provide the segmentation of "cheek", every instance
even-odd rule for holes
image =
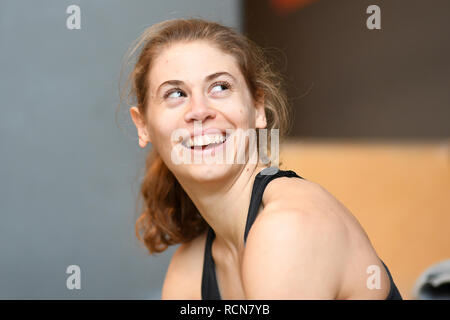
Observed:
[[[169,144],[171,136],[172,131],[170,127],[166,126],[168,125],[162,121],[154,121],[154,118],[153,121],[149,121],[149,133],[151,137],[152,141],[152,144],[156,147],[158,151],[162,151],[162,147],[163,148]]]
[[[241,115],[242,118],[248,128],[252,128],[255,126],[255,122],[254,120],[255,114],[254,110],[250,109],[253,107],[248,107],[244,109],[243,108]]]
[[[253,121],[251,117],[251,111],[244,106],[242,107],[241,107],[237,110],[233,112],[233,121],[238,127],[243,128],[251,128],[253,125]]]
[[[166,126],[162,125],[160,126],[159,126],[157,131],[156,133],[157,137],[156,138],[161,142],[162,146],[165,146],[170,145],[171,136],[173,131],[171,128],[170,128]]]
[[[240,119],[239,121],[241,125],[250,128],[254,127],[255,123],[254,119],[255,117],[255,111],[254,107],[251,102],[251,100],[247,97],[240,97],[238,105],[239,107],[234,111],[234,115],[236,115]]]

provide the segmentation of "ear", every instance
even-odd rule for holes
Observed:
[[[258,128],[263,129],[267,127],[267,122],[265,110],[265,103],[264,94],[262,93],[263,94],[259,94],[257,99],[255,102],[255,128]]]
[[[137,107],[131,107],[130,110],[130,115],[137,129],[137,131],[139,139],[139,146],[143,148],[150,142],[151,144],[151,141],[145,121],[143,115],[141,115]]]

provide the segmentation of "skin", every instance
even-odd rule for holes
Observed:
[[[242,129],[263,128],[267,126],[263,100],[254,101],[234,58],[204,41],[177,43],[163,50],[156,59],[149,74],[149,100],[146,114],[140,114],[136,107],[130,108],[130,115],[137,129],[140,147],[144,148],[148,143],[152,144],[216,234],[212,247],[219,287],[223,299],[385,299],[389,290],[389,281],[385,270],[364,231],[352,214],[337,200],[317,183],[301,179],[283,177],[272,180],[266,187],[258,216],[250,231],[244,247],[244,231],[254,178],[265,166],[248,162],[241,164],[174,164],[171,159],[171,151],[177,144],[170,138],[174,130],[181,128],[193,131],[194,121],[201,121],[203,128]],[[162,294],[162,299],[201,299],[200,290],[205,240],[205,233],[192,241],[181,245],[176,251],[168,268]],[[369,290],[366,285],[367,276],[366,270],[369,265],[377,265],[381,270],[381,289]],[[227,72],[232,76],[222,75],[214,79],[206,80],[207,76],[219,72]],[[183,81],[177,85],[160,85],[169,79]],[[216,81],[226,81],[231,84],[231,89],[223,86]],[[237,153],[236,143],[230,143],[226,145]],[[167,97],[163,95],[173,90]]]

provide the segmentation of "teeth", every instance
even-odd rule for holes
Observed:
[[[201,146],[208,145],[212,143],[220,143],[226,140],[225,135],[221,134],[213,134],[211,135],[195,136],[194,139],[190,138],[186,141],[184,143],[185,146],[189,148],[193,146]]]

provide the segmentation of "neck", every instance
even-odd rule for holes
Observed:
[[[269,166],[260,164],[251,164],[247,163],[243,166],[232,166],[231,172],[219,180],[200,182],[184,178],[179,179],[180,183],[197,208],[204,219],[215,232],[215,245],[233,254],[239,256],[244,247],[244,233],[253,185],[256,176],[260,171]]]

